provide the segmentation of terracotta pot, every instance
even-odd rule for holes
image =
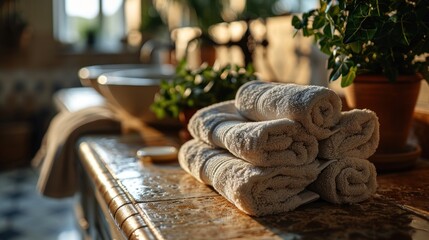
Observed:
[[[214,46],[205,44],[202,44],[200,48],[200,55],[201,63],[205,62],[211,66],[213,66],[216,60],[217,56],[216,50]]]
[[[416,103],[422,79],[419,75],[415,75],[399,76],[396,82],[389,82],[386,77],[378,75],[358,75],[353,84],[345,89],[347,103],[350,108],[367,108],[376,112],[380,123],[380,142],[377,152],[382,153],[398,153],[403,152],[406,147],[408,136],[412,125],[413,113]]]
[[[368,159],[375,164],[378,172],[384,172],[404,170],[414,167],[421,153],[421,148],[417,145],[411,145],[407,143],[413,120],[413,114],[421,84],[421,78],[417,75],[399,76],[396,82],[389,82],[384,76],[376,75],[362,75],[357,77],[352,85],[346,88],[346,98],[349,108],[366,108],[372,110],[377,114],[380,124],[380,139],[379,146],[375,154]]]

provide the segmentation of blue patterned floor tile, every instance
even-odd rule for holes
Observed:
[[[64,231],[58,234],[58,236],[57,240],[81,240],[81,237],[80,232],[75,229],[71,230]]]
[[[9,229],[0,230],[0,239],[5,240],[10,240],[14,239],[23,235],[23,233],[12,228],[7,228]]]
[[[48,209],[48,214],[57,215],[62,215],[74,210],[70,207],[72,206],[62,205],[60,206],[53,206],[53,207]]]
[[[0,212],[0,216],[3,218],[10,219],[15,218],[22,215],[26,215],[25,214],[21,209],[15,208],[11,208]]]
[[[0,179],[0,199],[4,193],[7,192],[14,191],[12,190],[16,189],[16,187],[11,180],[7,179],[2,178],[4,179]]]
[[[7,210],[15,207],[15,203],[13,203],[13,202],[9,200],[7,201],[3,199],[2,200],[0,196],[1,205],[0,203],[0,215],[1,217],[1,212],[3,212]]]
[[[17,201],[17,200],[26,198],[30,193],[31,192],[23,191],[19,190],[21,189],[17,189],[12,191],[4,193],[2,197],[4,199],[9,199],[13,201]]]
[[[23,171],[21,172],[17,172],[9,177],[14,183],[23,183],[29,180],[29,176],[30,177],[28,173]]]
[[[61,199],[52,199],[43,197],[36,189],[37,175],[33,169],[28,168],[26,169],[21,169],[5,172],[0,172],[0,240],[80,240],[80,236],[74,215],[75,198]]]
[[[0,218],[0,231],[2,231],[11,227],[11,221],[8,219],[1,217]]]
[[[66,230],[61,232],[52,234],[41,234],[37,233],[33,234],[29,233],[24,233],[24,235],[22,235],[16,238],[10,240],[82,240],[82,239],[79,232],[75,230]]]

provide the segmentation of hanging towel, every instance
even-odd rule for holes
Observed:
[[[120,124],[110,109],[100,106],[95,106],[82,109],[75,112],[62,111],[53,118],[45,135],[41,146],[32,161],[32,165],[36,168],[40,168],[40,175],[37,184],[37,189],[45,196],[56,198],[62,198],[72,196],[76,191],[78,186],[77,181],[76,162],[77,164],[76,142],[81,135],[87,133],[101,132],[105,133],[110,132],[120,132]]]
[[[232,100],[205,107],[196,112],[190,120],[188,128],[192,136],[203,141],[208,144],[229,150],[233,155],[257,166],[298,166],[307,164],[315,161],[318,151],[318,143],[315,137],[308,134],[300,123],[287,119],[282,119],[254,122],[244,119],[238,112],[234,105],[234,101]]]
[[[323,170],[317,178],[308,188],[310,190],[319,194],[321,198],[329,202],[338,204],[349,203],[355,203],[363,201],[371,197],[376,191],[377,186],[375,166],[368,160],[350,157],[342,159],[333,162]]]
[[[311,85],[307,86],[294,84],[285,84],[260,81],[251,81],[241,86],[236,95],[235,104],[240,114],[249,119],[256,121],[286,118],[300,122],[307,130],[310,134],[315,136],[319,140],[327,138],[333,133],[330,129],[338,123],[341,111],[341,99],[335,92],[325,87]]]
[[[343,112],[341,116],[340,121],[337,126],[334,127],[335,133],[331,136],[319,142],[319,152],[318,157],[328,159],[339,159],[347,157],[354,157],[364,159],[368,158],[375,153],[379,142],[379,124],[377,116],[373,111],[366,109],[354,109],[354,110]]]
[[[180,149],[178,159],[182,168],[202,183],[212,186],[219,193],[238,208],[249,215],[260,216],[289,211],[294,209],[299,206],[317,199],[318,195],[310,191],[306,191],[305,187],[316,179],[321,170],[316,162],[303,167],[257,167],[232,155],[226,150],[212,147],[200,141],[194,139],[185,143]]]

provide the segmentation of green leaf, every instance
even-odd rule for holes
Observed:
[[[349,13],[348,22],[347,20],[344,36],[344,43],[350,43],[355,41],[359,41],[367,42],[368,40],[372,40],[378,29],[375,26],[376,22],[377,22],[375,17],[370,15],[370,9],[369,5],[361,3],[363,4],[357,4],[357,6],[354,10]]]
[[[349,72],[349,65],[352,63],[348,61],[346,56],[344,55],[340,55],[336,57],[334,65],[333,70],[330,75],[330,81],[334,81],[338,79],[341,75],[347,75]]]
[[[357,42],[353,42],[349,44],[348,44],[354,53],[360,53],[362,49],[362,43],[359,41],[355,41]]]
[[[335,63],[334,56],[332,55],[330,55],[328,59],[328,69],[333,69],[335,67]]]
[[[356,76],[357,68],[358,67],[354,66],[350,68],[348,74],[342,77],[341,82],[341,87],[346,87],[352,84]]]
[[[322,28],[325,24],[326,21],[323,15],[318,15],[316,16],[315,17],[313,23],[313,29],[317,29]]]
[[[332,37],[334,34],[335,29],[333,25],[334,24],[329,23],[328,25],[327,23],[323,29],[323,32],[326,37],[328,38],[332,38]]]
[[[329,43],[329,38],[325,37],[322,37],[319,42],[320,48],[321,51],[326,54],[329,55],[331,54],[331,45]]]
[[[249,63],[246,67],[246,75],[249,76],[254,74],[255,73],[255,69],[252,63]]]
[[[339,67],[334,67],[333,70],[330,75],[329,81],[334,81],[338,79],[341,75],[341,66],[337,66]]]
[[[346,26],[346,28],[344,36],[344,43],[351,43],[357,41],[361,41],[366,42],[373,39],[376,33],[377,33],[377,29],[375,28],[364,28],[365,21],[371,21],[369,18],[365,17],[366,18],[358,19],[360,20],[350,21]]]
[[[294,15],[292,19],[292,26],[296,29],[302,29],[303,25],[302,21],[300,20],[298,16]]]
[[[327,9],[328,5],[329,4],[325,1],[320,0],[319,2],[320,8],[320,12],[325,12]]]

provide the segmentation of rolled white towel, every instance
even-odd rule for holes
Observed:
[[[371,197],[376,192],[377,186],[375,166],[370,162],[368,160],[350,157],[338,160],[333,162],[323,170],[314,182],[309,185],[308,189],[319,194],[321,198],[329,202],[341,204],[344,203],[355,203],[363,201]]]
[[[306,186],[316,179],[321,170],[316,162],[303,167],[257,167],[232,155],[228,151],[221,149],[212,147],[200,141],[194,139],[185,143],[180,149],[178,159],[182,168],[202,183],[212,186],[219,193],[238,208],[249,215],[260,216],[289,211],[294,209],[299,206],[317,199],[318,195],[310,191],[304,190]]]
[[[233,100],[212,105],[196,112],[190,120],[188,127],[189,131],[193,137],[201,140],[208,144],[226,149],[235,156],[251,163],[257,166],[296,166],[305,165],[311,162],[315,161],[318,151],[318,143],[315,137],[307,133],[300,123],[287,119],[283,119],[254,122],[244,119],[237,111]]]
[[[286,84],[258,81],[251,81],[241,86],[236,95],[235,104],[240,114],[249,119],[256,121],[288,118],[299,122],[306,128],[309,133],[313,135],[319,140],[327,138],[333,133],[330,128],[336,125],[339,121],[341,110],[341,100],[335,92],[325,87],[317,86],[308,86],[293,84]]]
[[[329,159],[339,159],[347,157],[354,157],[364,159],[368,158],[375,153],[379,142],[379,124],[377,116],[373,111],[366,109],[356,109],[342,113],[339,123],[334,127],[335,133],[326,139],[319,141],[319,153],[317,157]]]

